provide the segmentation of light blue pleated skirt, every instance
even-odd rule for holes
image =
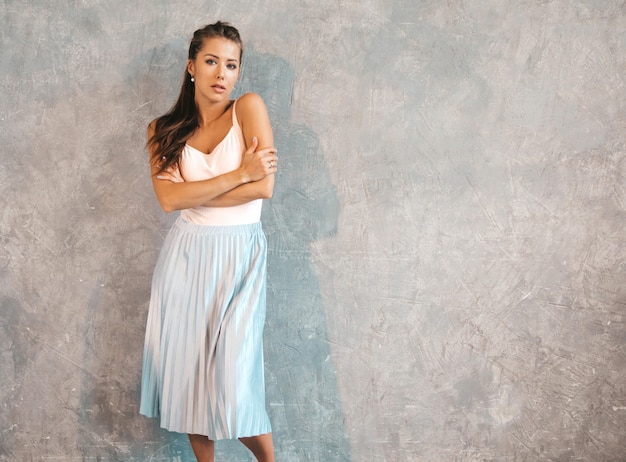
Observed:
[[[144,347],[140,413],[149,417],[159,417],[161,427],[175,432],[206,435],[213,440],[228,439],[264,434],[272,431],[265,407],[265,395],[262,339],[266,307],[266,240],[260,223],[230,226],[207,226],[192,224],[179,218],[167,235],[154,271]]]

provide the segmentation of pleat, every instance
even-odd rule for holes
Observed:
[[[265,405],[262,334],[265,319],[266,241],[260,223],[230,226],[207,226],[192,224],[179,219],[166,238],[154,271],[144,350],[140,413],[150,417],[160,417],[161,426],[171,431],[206,435],[213,440],[265,434],[271,431]]]

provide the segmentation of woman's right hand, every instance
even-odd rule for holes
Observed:
[[[255,151],[258,147],[258,141],[256,137],[253,137],[250,145],[244,154],[242,163],[240,168],[242,171],[247,182],[257,181],[262,179],[266,176],[275,173],[277,170],[277,151],[273,146]]]

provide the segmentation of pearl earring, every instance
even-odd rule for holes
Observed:
[[[195,78],[192,76],[191,75],[191,79],[190,79],[193,84],[195,82]]]

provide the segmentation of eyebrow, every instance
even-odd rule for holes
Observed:
[[[220,57],[211,53],[205,53],[204,57],[210,56],[216,58],[216,59],[220,59]],[[226,61],[231,61],[238,62],[238,60],[233,58],[229,58],[231,59],[226,59]]]

